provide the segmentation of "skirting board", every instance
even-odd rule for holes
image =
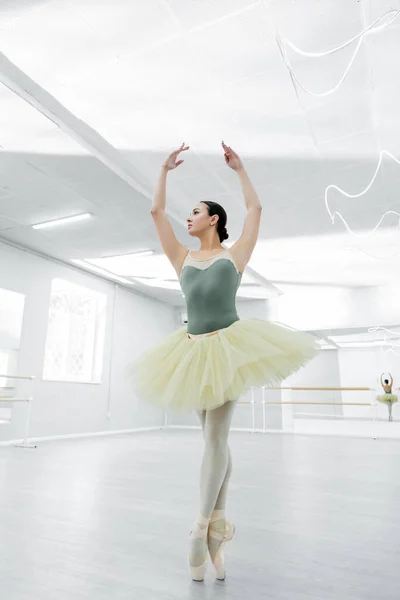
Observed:
[[[287,430],[267,429],[264,431],[263,429],[239,428],[231,428],[230,431],[271,434],[278,435],[303,436],[329,437],[348,438],[379,439],[383,440],[387,439],[400,441],[400,436],[395,434],[389,435],[379,431],[373,432],[329,432],[305,431]],[[200,426],[169,425],[166,427],[161,428],[163,429],[173,429],[200,430]]]
[[[28,442],[32,443],[54,441],[58,441],[70,439],[74,439],[96,437],[103,436],[127,434],[140,432],[155,431],[164,429],[164,426],[155,426],[153,427],[149,427],[130,429],[108,431],[94,432],[75,434],[58,435],[52,436],[32,438],[28,438]],[[23,439],[19,439],[17,440],[11,440],[0,442],[0,446],[11,446],[23,443]]]
[[[133,433],[164,430],[169,429],[196,430],[201,430],[201,426],[169,425],[168,427],[160,426],[141,428],[121,430],[98,432],[91,433],[73,434],[35,438],[29,438],[27,442],[32,443],[54,441],[60,441],[70,439],[77,439],[104,436],[129,434]],[[393,436],[381,435],[373,436],[368,434],[356,433],[349,433],[327,432],[321,433],[308,431],[310,432],[273,430],[267,429],[264,432],[262,429],[240,428],[231,428],[231,431],[254,433],[262,433],[280,435],[286,435],[330,437],[376,438],[381,439],[399,439],[399,436]],[[12,446],[23,443],[22,439],[11,440],[0,442],[0,447],[5,446]]]
[[[166,425],[168,426],[163,426],[162,429],[184,429],[188,430],[190,429],[197,430],[201,430],[201,426],[179,425]],[[230,428],[230,431],[246,432],[253,433],[253,432],[257,433],[261,433],[264,431],[261,429],[257,429],[253,430],[252,428],[236,428],[232,427],[234,428]]]

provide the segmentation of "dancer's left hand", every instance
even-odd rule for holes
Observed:
[[[224,156],[226,164],[231,168],[236,171],[237,171],[244,168],[241,160],[237,153],[236,153],[228,146],[223,142],[222,141],[222,145],[224,152]]]

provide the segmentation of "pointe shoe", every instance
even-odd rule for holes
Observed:
[[[196,520],[195,524],[190,533],[190,540],[201,539],[204,541],[205,556],[202,564],[198,566],[193,566],[191,563],[191,557],[189,552],[188,561],[191,573],[192,579],[199,582],[203,581],[206,573],[208,563],[207,550],[207,539],[208,527],[210,519],[200,516]],[[199,525],[205,525],[202,529]]]
[[[224,561],[224,550],[227,543],[229,541],[232,539],[235,532],[235,528],[234,524],[226,520],[225,521],[225,532],[218,531],[213,528],[213,522],[221,519],[217,517],[211,519],[208,534],[208,536],[221,542],[212,562],[216,570],[217,579],[223,581],[226,577],[226,573]]]

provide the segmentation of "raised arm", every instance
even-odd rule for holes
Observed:
[[[176,238],[171,225],[165,212],[166,200],[166,187],[168,172],[176,168],[184,162],[183,160],[176,161],[178,156],[181,152],[188,150],[189,147],[183,144],[180,148],[172,153],[166,160],[162,166],[158,181],[155,189],[151,211],[152,218],[155,224],[157,233],[164,251],[179,276],[182,264],[188,251]]]
[[[237,242],[232,247],[230,251],[240,271],[242,272],[250,259],[258,238],[262,207],[259,201],[255,188],[254,188],[239,156],[229,147],[222,142],[225,155],[226,164],[234,170],[238,175],[241,184],[247,211],[241,236]]]

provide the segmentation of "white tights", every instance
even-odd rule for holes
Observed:
[[[201,520],[208,520],[217,509],[219,515],[223,515],[226,503],[229,480],[232,470],[232,463],[228,441],[229,431],[236,401],[228,401],[221,406],[213,410],[197,412],[202,427],[205,444],[200,477],[200,510]],[[191,540],[190,561],[192,566],[200,566],[203,562],[207,552],[207,526],[203,523],[196,522],[195,526],[196,534]],[[212,558],[218,550],[220,542],[213,540],[209,547]],[[225,530],[225,521],[223,517],[213,526],[218,529]]]
[[[207,518],[211,516],[213,510],[225,510],[229,480],[232,470],[232,461],[228,441],[229,432],[236,401],[228,401],[224,404],[213,410],[197,412],[202,427],[205,444],[200,477],[200,514]]]

